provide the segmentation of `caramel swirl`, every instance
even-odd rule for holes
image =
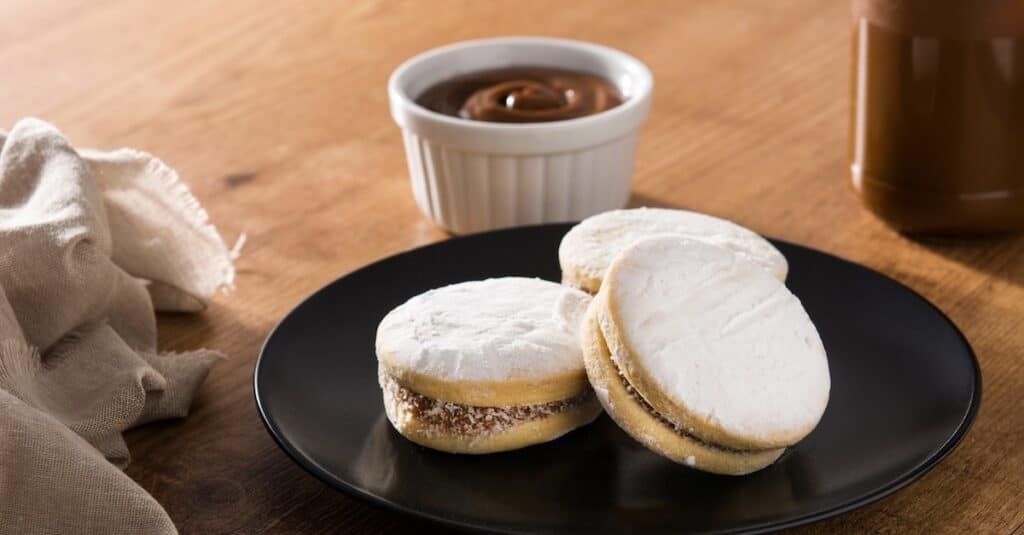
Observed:
[[[558,121],[582,117],[601,112],[621,104],[623,100],[616,88],[608,81],[596,76],[578,72],[537,67],[518,67],[472,73],[444,81],[426,90],[417,100],[419,104],[443,114],[479,121],[517,123]]]

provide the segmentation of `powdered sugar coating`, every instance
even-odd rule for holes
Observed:
[[[620,252],[637,241],[657,235],[669,234],[687,238],[722,247],[762,267],[780,280],[785,280],[788,269],[787,260],[773,245],[755,232],[726,220],[703,214],[682,210],[654,208],[638,208],[609,211],[587,218],[568,232],[559,246],[559,260],[564,272],[577,272],[594,279],[601,279],[607,268]]]
[[[615,307],[618,328],[631,352],[617,357],[630,359],[643,370],[663,394],[701,421],[707,421],[733,435],[759,440],[786,436],[794,442],[813,429],[823,414],[829,396],[830,380],[824,347],[814,326],[798,300],[784,285],[760,267],[721,248],[672,236],[646,239],[626,249],[607,273],[604,287]]]
[[[436,379],[448,381],[483,381],[540,380],[582,372],[583,367],[579,336],[580,322],[590,300],[590,295],[548,281],[518,277],[505,277],[456,284],[429,291],[413,298],[391,311],[380,323],[377,333],[377,355],[391,366],[401,367]]]

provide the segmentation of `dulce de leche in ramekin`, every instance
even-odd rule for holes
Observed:
[[[648,68],[633,57],[603,46],[562,39],[526,37],[509,37],[457,43],[415,56],[397,69],[388,81],[392,116],[402,129],[414,196],[422,211],[438,225],[457,234],[522,225],[579,220],[593,214],[624,206],[628,199],[637,138],[650,109],[653,79]]]

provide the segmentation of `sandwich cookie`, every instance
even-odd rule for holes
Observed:
[[[376,342],[380,380],[387,418],[398,432],[420,445],[455,453],[486,453],[509,450],[549,441],[592,421],[602,412],[584,372],[579,334],[580,323],[591,298],[585,293],[539,279],[508,277],[455,284],[418,295],[390,312],[378,326]]]
[[[562,240],[558,252],[563,284],[594,294],[599,290],[603,276],[611,262],[624,249],[639,240],[662,234],[670,234],[722,247],[762,267],[780,280],[785,280],[788,268],[785,257],[768,241],[753,231],[726,220],[703,214],[682,210],[651,208],[639,208],[605,212],[586,219],[571,229]]]
[[[753,472],[773,463],[787,447],[796,443],[813,430],[821,418],[829,399],[830,379],[825,350],[816,329],[800,303],[779,280],[758,265],[724,249],[696,241],[667,236],[645,239],[625,249],[611,264],[583,324],[583,341],[586,371],[602,405],[619,426],[650,449],[674,461],[709,472],[737,475]]]

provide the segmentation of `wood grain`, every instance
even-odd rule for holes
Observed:
[[[312,291],[359,266],[407,248],[447,238],[419,214],[410,194],[399,132],[388,117],[385,83],[390,71],[411,54],[451,41],[500,34],[558,35],[600,42],[628,51],[647,62],[656,76],[654,111],[639,144],[633,203],[687,207],[732,219],[765,234],[812,246],[873,267],[915,288],[943,309],[965,332],[981,359],[985,388],[983,407],[972,432],[947,460],[916,484],[871,506],[803,529],[807,533],[1012,533],[1024,524],[1024,416],[1019,399],[1024,391],[1024,238],[1008,237],[966,242],[919,242],[897,235],[861,209],[845,183],[850,18],[845,2],[808,0],[657,1],[371,2],[172,1],[168,2],[17,0],[0,4],[0,125],[7,127],[24,115],[54,121],[78,146],[140,148],[158,155],[181,172],[229,241],[244,232],[249,237],[238,265],[237,289],[201,315],[160,317],[160,342],[166,350],[210,346],[231,355],[211,375],[188,419],[145,426],[128,434],[134,461],[127,472],[162,502],[183,533],[396,532],[422,528],[422,524],[366,506],[329,489],[288,461],[272,442],[256,416],[251,386],[253,363],[262,340],[280,317]]]

